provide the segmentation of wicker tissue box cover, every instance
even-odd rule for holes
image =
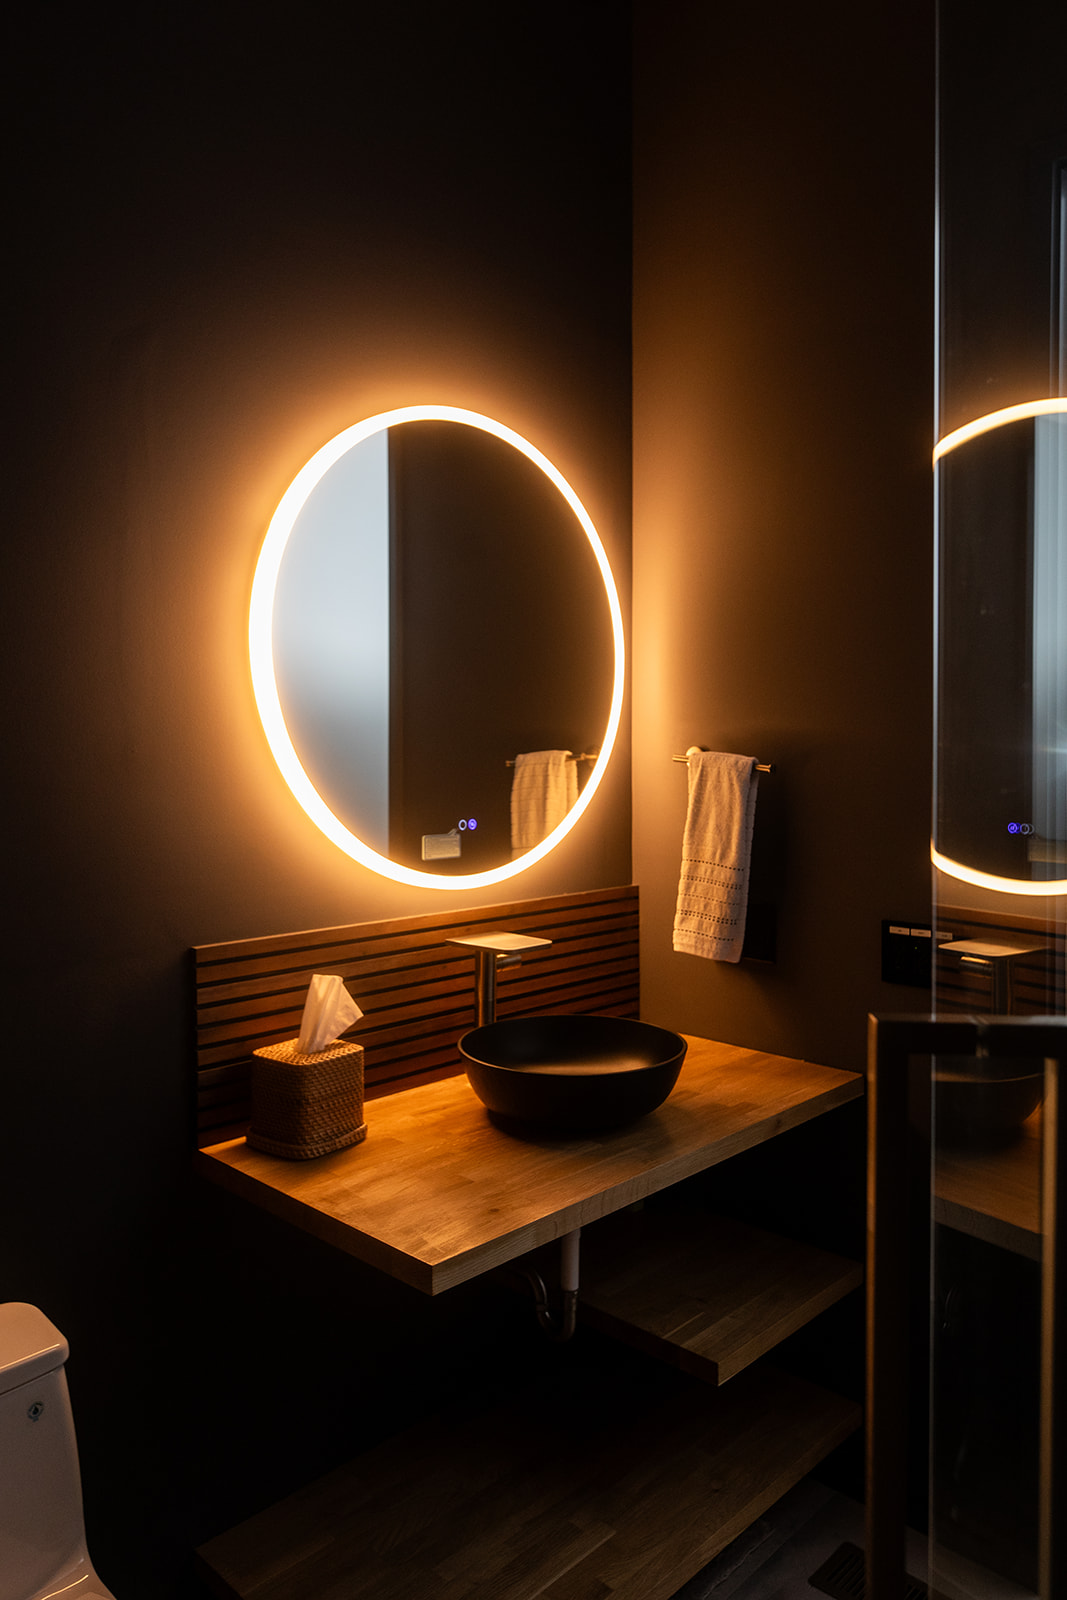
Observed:
[[[251,1075],[252,1117],[246,1140],[254,1147],[268,1153],[296,1159],[305,1159],[333,1152],[364,1140],[367,1131],[363,1115],[364,1081],[364,1047],[342,1039],[320,1052],[305,1055],[297,1051],[297,1038],[254,1050]]]

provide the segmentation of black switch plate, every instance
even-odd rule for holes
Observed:
[[[882,956],[881,975],[884,982],[919,988],[931,989],[934,942],[932,924],[892,919],[882,921]]]

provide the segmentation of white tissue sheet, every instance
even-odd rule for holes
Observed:
[[[302,1016],[297,1049],[299,1054],[311,1054],[324,1050],[364,1014],[346,990],[343,979],[339,975],[315,974],[311,978]]]

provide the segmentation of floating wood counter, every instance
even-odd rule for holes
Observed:
[[[307,1162],[288,1161],[256,1151],[239,1138],[198,1152],[198,1168],[206,1177],[409,1285],[432,1294],[462,1283],[555,1238],[666,1188],[863,1094],[863,1079],[857,1074],[696,1038],[687,1038],[688,1052],[677,1086],[663,1106],[628,1129],[592,1138],[519,1140],[494,1126],[462,1075],[369,1102],[366,1109],[369,1133],[363,1144]]]
[[[593,1140],[518,1140],[495,1128],[463,1077],[437,1082],[368,1104],[368,1140],[352,1149],[305,1163],[279,1161],[234,1140],[199,1153],[207,1177],[430,1294],[460,1283],[584,1225],[610,1217],[583,1242],[583,1313],[610,1341],[583,1357],[581,1334],[533,1386],[516,1373],[514,1390],[488,1408],[464,1399],[199,1547],[196,1570],[223,1600],[666,1600],[861,1424],[860,1405],[762,1363],[763,1354],[859,1285],[859,1265],[722,1219],[629,1212],[624,1208],[863,1094],[863,1080],[856,1074],[692,1038],[679,1083],[665,1105],[632,1127]]]
[[[934,1220],[1037,1261],[1041,1255],[1040,1189],[1041,1171],[1042,1107],[1038,1107],[1024,1123],[1018,1138],[1005,1148],[975,1153],[938,1148],[934,1152],[933,1213]]]

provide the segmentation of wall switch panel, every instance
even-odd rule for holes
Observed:
[[[881,976],[884,982],[919,988],[931,989],[933,957],[935,945],[950,940],[954,936],[949,932],[939,931],[935,934],[931,924],[892,919],[882,921],[882,953]]]

